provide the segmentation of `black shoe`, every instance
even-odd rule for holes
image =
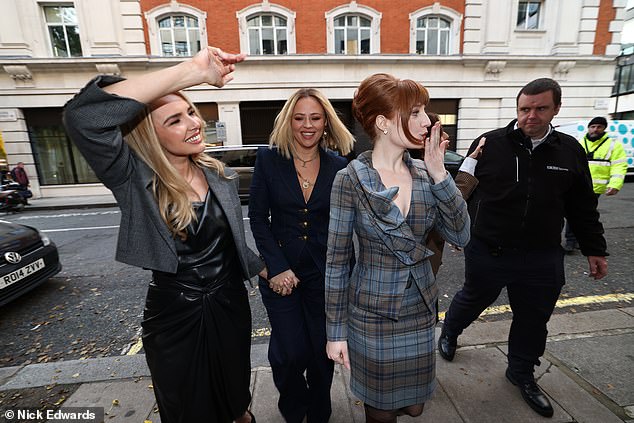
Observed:
[[[457,337],[451,336],[446,333],[447,332],[442,331],[440,337],[438,341],[438,350],[442,358],[448,361],[452,361],[454,358],[457,346]]]
[[[525,402],[535,411],[539,414],[545,417],[552,417],[554,412],[551,404],[549,400],[534,380],[532,379],[520,382],[514,377],[509,368],[506,369],[506,378],[514,385],[518,386]]]

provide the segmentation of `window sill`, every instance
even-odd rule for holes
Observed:
[[[545,34],[547,31],[544,29],[515,29],[514,32],[521,34]]]

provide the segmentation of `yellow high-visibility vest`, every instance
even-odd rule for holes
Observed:
[[[601,138],[595,141],[590,141],[586,134],[580,142],[586,152],[593,183],[593,189],[596,194],[602,194],[606,192],[608,188],[614,188],[619,190],[622,188],[627,170],[627,158],[623,146],[620,142],[609,137],[607,132]]]

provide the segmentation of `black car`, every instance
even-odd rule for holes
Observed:
[[[455,178],[461,165],[465,158],[465,157],[451,150],[446,150],[444,157],[444,162],[446,170],[451,174],[451,176]]]
[[[0,307],[38,286],[59,272],[62,268],[56,246],[47,236],[36,229],[31,227],[0,220]]]
[[[249,193],[256,157],[258,147],[268,147],[264,144],[259,144],[255,145],[207,147],[205,151],[213,157],[221,161],[238,173],[239,177],[239,188],[238,193],[242,202],[247,202],[249,197]],[[444,157],[445,166],[448,172],[455,178],[459,168],[464,160],[463,156],[453,151],[447,150]]]
[[[236,171],[239,176],[239,186],[238,193],[242,202],[248,201],[250,187],[256,159],[257,149],[260,147],[268,147],[264,144],[258,144],[256,145],[228,146],[212,147],[206,148],[205,152],[224,163],[229,167]]]

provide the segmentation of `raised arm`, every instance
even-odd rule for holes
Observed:
[[[244,60],[246,56],[242,54],[237,55],[226,53],[216,47],[207,47],[199,52],[192,58],[171,67],[133,77],[105,87],[105,91],[117,95],[134,99],[142,103],[149,103],[156,99],[168,94],[193,86],[206,83],[220,88],[233,79],[233,73],[236,64]]]

